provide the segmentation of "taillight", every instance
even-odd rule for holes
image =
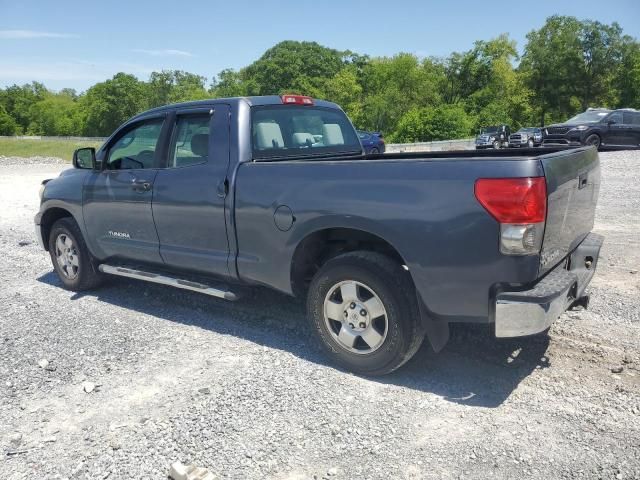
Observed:
[[[514,255],[534,254],[539,252],[542,242],[547,205],[546,183],[544,177],[477,179],[475,186],[475,195],[479,203],[501,224],[501,238],[500,249],[502,253]]]
[[[314,101],[311,97],[299,95],[282,95],[282,100],[283,104],[309,105],[314,105]]]

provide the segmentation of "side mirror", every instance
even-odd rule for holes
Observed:
[[[95,152],[95,148],[91,147],[86,147],[75,150],[73,156],[73,164],[74,168],[83,169],[94,169],[96,164]]]

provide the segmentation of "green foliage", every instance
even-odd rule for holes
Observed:
[[[88,136],[107,136],[126,120],[145,109],[148,104],[145,85],[134,76],[123,73],[118,73],[111,79],[92,86],[87,92],[82,101],[85,118],[84,134]]]
[[[507,123],[513,128],[562,121],[589,106],[640,108],[640,42],[624,34],[620,26],[566,16],[551,16],[540,29],[529,32],[521,59],[514,41],[504,34],[493,39],[478,41],[467,51],[453,53],[445,58],[421,58],[408,53],[378,58],[324,47],[315,42],[283,41],[270,48],[256,61],[241,70],[224,69],[207,86],[208,78],[180,70],[154,71],[146,82],[122,72],[80,94],[69,88],[53,93],[37,82],[21,86],[15,85],[0,90],[0,134],[75,135],[106,136],[130,117],[149,108],[172,103],[206,98],[299,93],[336,102],[345,110],[358,128],[382,132],[392,141],[424,141],[468,136],[482,126]]]
[[[627,97],[633,86],[622,81],[617,86],[623,89],[616,88],[616,75],[620,76],[625,47],[625,43],[620,26],[616,23],[609,25],[590,20],[580,21],[574,17],[564,16],[551,16],[541,29],[530,32],[527,36],[527,42],[520,66],[520,70],[526,83],[533,92],[532,104],[538,111],[541,121],[545,122],[545,115],[549,113],[556,118],[567,117],[590,106],[616,106],[618,97]]]
[[[256,61],[240,72],[242,80],[250,84],[249,94],[260,95],[295,93],[318,96],[322,93],[325,82],[340,72],[347,62],[348,52],[342,52],[321,46],[315,42],[282,41],[268,50]]]
[[[7,113],[4,107],[0,104],[0,135],[4,135],[8,136],[15,135],[18,131],[18,126],[16,122],[12,116]]]
[[[471,135],[474,122],[461,105],[444,104],[433,108],[424,107],[411,109],[400,119],[396,132],[391,136],[391,140],[399,143],[431,141],[464,138]]]

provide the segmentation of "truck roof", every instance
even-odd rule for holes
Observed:
[[[133,119],[153,113],[179,108],[183,108],[204,107],[216,104],[229,104],[233,105],[243,102],[251,106],[283,105],[282,97],[278,95],[269,95],[267,96],[254,96],[240,97],[214,98],[195,101],[183,102],[165,105],[147,110],[136,115]],[[327,108],[342,109],[336,103],[323,100],[313,99],[314,105]]]

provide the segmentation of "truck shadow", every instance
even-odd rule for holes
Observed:
[[[310,335],[306,326],[304,302],[263,288],[252,289],[247,296],[233,303],[190,292],[127,279],[110,279],[101,289],[86,293],[73,294],[71,300],[93,295],[103,302],[164,320],[190,325],[221,334],[235,336],[264,346],[289,352],[304,360],[334,368],[327,360]],[[550,340],[546,335],[518,339],[498,340],[493,337],[486,325],[452,325],[450,342],[440,353],[434,353],[426,340],[418,353],[405,365],[397,371],[384,377],[369,377],[368,380],[382,384],[394,385],[435,394],[448,401],[465,405],[492,408],[500,406],[532,371],[551,366],[545,354]],[[62,288],[59,278],[52,272],[39,277],[37,281]]]

